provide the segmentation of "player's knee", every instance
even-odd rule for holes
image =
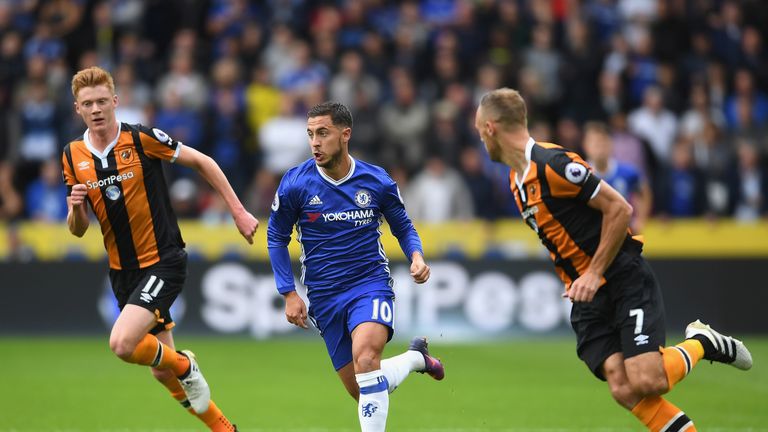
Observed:
[[[631,381],[632,386],[636,392],[643,397],[648,396],[652,396],[665,394],[669,389],[667,380],[665,374],[660,376],[649,374],[644,374],[637,377],[633,377]]]
[[[355,364],[355,371],[358,373],[369,372],[378,369],[380,366],[380,354],[372,349],[368,349],[360,351],[354,360]]]
[[[621,383],[615,383],[610,385],[610,391],[613,398],[617,403],[628,409],[635,405],[639,399],[631,385],[627,382]]]
[[[128,360],[134,351],[136,347],[136,343],[129,339],[117,336],[112,336],[109,342],[110,348],[115,355],[123,360]]]

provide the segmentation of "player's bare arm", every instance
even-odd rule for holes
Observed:
[[[425,283],[429,279],[430,273],[430,267],[426,264],[422,255],[420,252],[417,251],[412,254],[411,260],[410,273],[416,283],[419,284]]]
[[[184,147],[179,156],[176,162],[182,165],[196,170],[223,198],[227,204],[237,227],[242,236],[247,240],[249,244],[253,244],[253,236],[258,228],[260,222],[253,215],[246,210],[236,195],[223,172],[215,161],[208,156],[190,147]]]
[[[603,275],[617,254],[625,238],[633,210],[630,204],[614,189],[604,181],[601,181],[599,193],[589,201],[588,205],[603,214],[601,230],[600,242],[587,270],[570,285],[567,295],[573,302],[591,302],[603,279]]]
[[[72,187],[71,194],[67,199],[68,208],[67,221],[68,227],[71,233],[78,237],[83,237],[89,226],[89,219],[87,209],[87,205],[85,201],[87,194],[87,187],[83,184],[77,184]]]
[[[305,303],[301,297],[294,290],[284,294],[285,303],[285,313],[287,321],[299,327],[306,329],[308,328],[306,323],[307,315],[307,308]]]

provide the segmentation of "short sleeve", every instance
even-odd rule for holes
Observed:
[[[182,143],[175,140],[163,131],[157,128],[150,128],[139,125],[141,143],[144,153],[149,157],[173,162],[177,159],[182,147]]]
[[[590,166],[580,157],[577,154],[569,152],[562,152],[554,156],[546,165],[546,176],[552,197],[577,199],[583,202],[587,202],[595,195],[598,190],[601,179],[594,174]]]

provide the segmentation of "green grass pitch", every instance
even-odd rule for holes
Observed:
[[[642,431],[635,419],[611,400],[606,385],[594,378],[576,357],[572,338],[547,339],[474,345],[432,343],[431,350],[446,362],[447,378],[440,383],[418,374],[411,375],[391,397],[388,431],[470,432],[491,431]],[[101,338],[0,338],[0,431],[203,431],[202,424],[184,411],[150,375],[146,368],[122,363],[109,352],[106,335]],[[212,390],[214,400],[242,431],[359,431],[355,403],[346,394],[331,366],[320,339],[261,342],[242,339],[181,337],[177,336],[177,346],[195,351]],[[667,396],[694,420],[699,431],[768,431],[768,338],[746,338],[756,364],[748,373],[722,365],[703,362]],[[405,345],[391,344],[385,353],[388,357],[401,351]]]

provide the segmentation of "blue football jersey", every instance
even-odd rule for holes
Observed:
[[[406,212],[397,185],[383,168],[351,158],[351,168],[348,175],[337,181],[329,177],[318,167],[312,158],[300,165],[291,169],[283,176],[274,199],[267,231],[268,245],[278,290],[283,294],[295,288],[289,260],[285,259],[294,226],[296,227],[296,238],[302,246],[301,265],[301,279],[311,293],[319,291],[347,290],[356,286],[378,281],[391,283],[388,261],[380,241],[380,226],[385,218],[409,261],[412,253],[418,251],[423,253],[420,239]]]
[[[639,171],[631,165],[625,164],[614,160],[610,164],[606,173],[595,173],[604,180],[620,193],[627,200],[631,199],[631,196],[639,190],[641,182],[641,177]]]

